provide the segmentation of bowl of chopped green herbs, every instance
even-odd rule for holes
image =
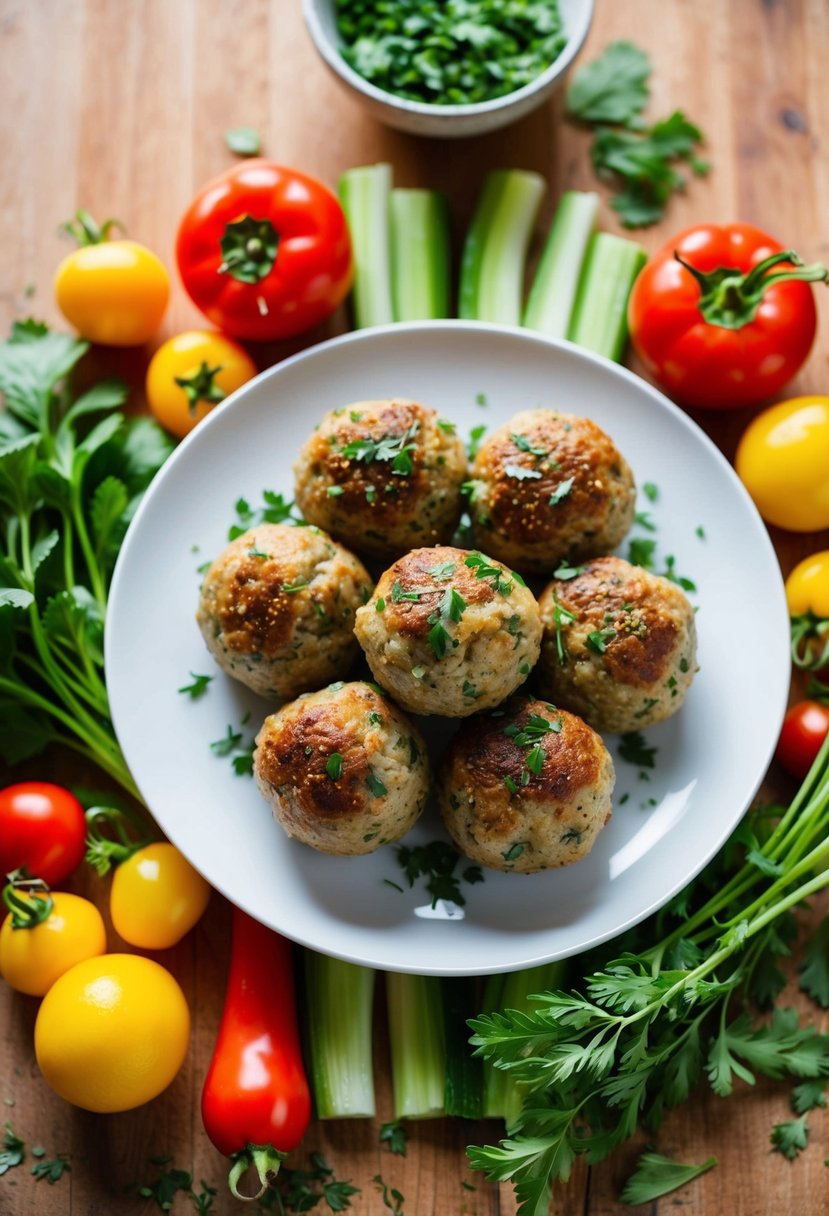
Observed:
[[[343,85],[381,121],[413,134],[444,137],[477,136],[511,123],[541,105],[553,91],[584,42],[592,17],[594,0],[302,0],[306,27],[323,61]]]

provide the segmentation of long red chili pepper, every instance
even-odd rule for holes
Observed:
[[[290,942],[234,908],[230,967],[224,1008],[216,1044],[202,1094],[202,1117],[208,1136],[218,1150],[233,1159],[228,1181],[235,1198],[258,1199],[275,1177],[285,1155],[301,1141],[310,1120],[311,1099],[301,1055]],[[257,1170],[261,1186],[257,1195],[241,1196],[236,1184],[251,1165]]]

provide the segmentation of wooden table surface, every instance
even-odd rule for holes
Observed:
[[[551,184],[545,220],[562,188],[594,189],[586,134],[563,122],[560,97],[517,125],[485,138],[448,144],[400,135],[370,120],[328,77],[304,34],[299,0],[3,0],[0,4],[0,78],[3,88],[0,200],[0,310],[3,322],[31,313],[60,324],[51,295],[51,274],[66,249],[56,227],[82,205],[99,218],[114,215],[171,265],[176,221],[197,187],[233,161],[222,136],[230,125],[252,125],[262,133],[265,155],[334,182],[345,167],[386,159],[393,163],[397,184],[439,186],[449,197],[457,237],[462,234],[485,170],[499,165],[537,169]],[[697,220],[751,220],[795,246],[807,260],[829,260],[826,50],[829,46],[829,5],[823,0],[598,0],[595,22],[581,61],[596,56],[613,38],[630,37],[653,57],[651,114],[658,118],[680,107],[705,130],[712,171],[672,202],[665,222],[639,235],[649,250]],[[178,948],[159,956],[182,983],[192,1008],[194,1031],[186,1066],[167,1092],[145,1108],[117,1116],[93,1116],[62,1103],[39,1078],[31,1046],[36,1003],[0,988],[0,1113],[28,1143],[71,1154],[72,1172],[51,1188],[20,1168],[0,1179],[0,1214],[12,1216],[118,1216],[156,1209],[125,1189],[155,1175],[148,1158],[159,1155],[219,1186],[225,1166],[201,1130],[198,1098],[219,1019],[228,946],[229,909],[217,896],[201,924]],[[658,1138],[659,1150],[690,1162],[717,1154],[719,1168],[651,1209],[655,1212],[678,1208],[705,1216],[817,1216],[827,1210],[826,1113],[813,1113],[811,1148],[793,1165],[768,1149],[771,1124],[788,1118],[787,1087],[763,1083],[723,1101],[703,1090],[668,1118]],[[415,1124],[405,1160],[377,1144],[378,1123],[392,1116],[387,1063],[378,1059],[378,1120],[313,1125],[306,1147],[322,1148],[337,1173],[363,1188],[352,1209],[361,1216],[377,1216],[386,1210],[370,1179],[378,1173],[404,1193],[406,1216],[473,1216],[515,1212],[510,1188],[488,1185],[465,1166],[464,1144],[498,1136],[498,1128],[445,1120]],[[599,1167],[579,1165],[550,1208],[561,1216],[613,1216],[624,1210],[615,1198],[645,1140],[641,1136]],[[829,391],[829,304],[820,300],[821,331],[809,364],[788,392]],[[51,754],[18,769],[13,776],[76,780],[80,773],[61,755]],[[774,534],[783,572],[829,537]],[[729,456],[747,415],[701,420]],[[161,337],[201,322],[177,287]],[[147,350],[100,360],[140,388]],[[106,884],[81,875],[72,886],[105,904]],[[221,1215],[242,1210],[220,1192],[213,1210]],[[617,231],[613,211],[603,207],[602,226]],[[257,354],[264,364],[287,353],[280,348]],[[341,316],[313,341],[344,327]],[[173,1211],[191,1210],[181,1195]]]

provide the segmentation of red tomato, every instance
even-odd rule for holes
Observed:
[[[725,226],[699,225],[676,236],[651,259],[636,280],[629,300],[628,318],[632,342],[650,374],[679,404],[720,410],[753,405],[777,393],[796,374],[809,352],[816,332],[816,311],[810,281],[826,280],[829,273],[823,266],[803,266],[796,254],[750,224],[733,224]]]
[[[78,867],[85,855],[86,826],[83,808],[75,796],[60,786],[43,782],[28,782],[12,785],[0,791],[0,875],[23,867],[52,887],[60,884]]]
[[[829,731],[829,707],[813,700],[805,700],[794,705],[786,714],[777,747],[776,758],[783,768],[793,776],[801,780],[805,777],[812,765]]]
[[[236,165],[202,188],[181,221],[177,241],[177,261],[182,280],[193,301],[215,325],[234,336],[254,340],[274,340],[293,336],[316,326],[334,311],[349,291],[353,270],[350,238],[344,214],[334,194],[314,178],[265,160],[255,159]]]

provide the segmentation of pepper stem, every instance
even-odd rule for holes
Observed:
[[[746,273],[734,267],[720,267],[710,272],[700,271],[674,251],[674,257],[696,280],[700,287],[699,310],[707,323],[736,331],[753,320],[765,293],[772,284],[786,281],[829,282],[829,269],[821,264],[805,265],[794,250],[789,249],[770,255]],[[773,273],[768,273],[780,263],[789,263],[786,269]]]
[[[258,1200],[268,1188],[273,1187],[282,1163],[287,1155],[270,1145],[255,1145],[250,1143],[231,1157],[233,1163],[228,1175],[228,1186],[232,1195],[241,1201],[250,1202]],[[260,1184],[257,1193],[250,1195],[242,1194],[238,1189],[238,1183],[251,1167],[255,1169]]]
[[[222,370],[223,365],[219,364],[211,368],[205,360],[198,367],[187,375],[174,378],[174,383],[184,389],[188,403],[188,410],[191,416],[195,415],[197,406],[200,401],[213,406],[225,399],[226,393],[215,381],[215,376]]]
[[[60,225],[59,232],[67,234],[75,239],[80,247],[88,246],[101,243],[108,239],[110,233],[114,227],[124,231],[124,227],[118,219],[110,218],[98,225],[89,212],[80,208],[73,219]]]
[[[268,219],[256,219],[248,214],[228,224],[220,242],[223,260],[218,269],[219,274],[226,273],[238,281],[253,285],[265,278],[272,270],[276,261],[279,239],[277,231]]]
[[[54,905],[49,886],[41,879],[30,875],[24,867],[7,874],[7,883],[2,890],[2,900],[11,915],[11,929],[32,929],[46,921],[53,911]]]

